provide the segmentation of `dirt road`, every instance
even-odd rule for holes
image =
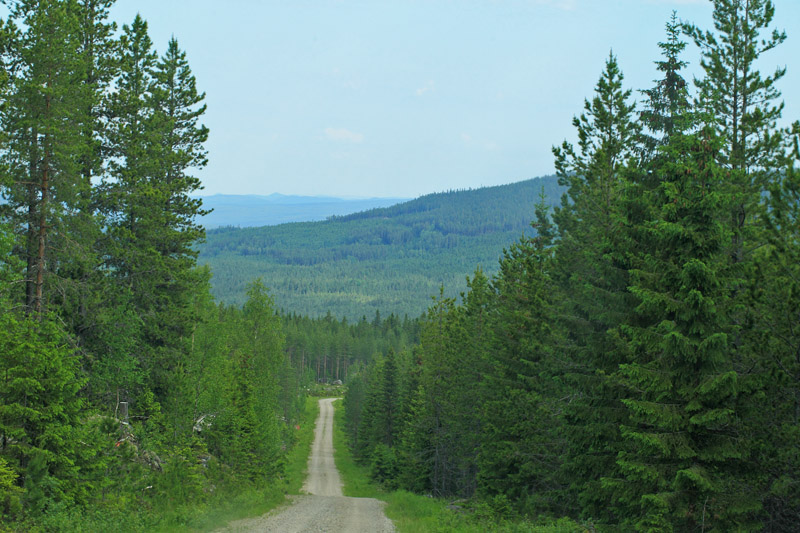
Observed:
[[[383,511],[383,503],[376,499],[343,497],[339,475],[334,462],[332,437],[333,413],[332,399],[323,399],[319,401],[320,414],[316,422],[315,435],[308,466],[308,476],[302,490],[309,495],[292,497],[290,506],[281,508],[265,516],[234,522],[218,533],[249,532],[302,533],[309,532],[374,533],[395,532],[394,527]]]

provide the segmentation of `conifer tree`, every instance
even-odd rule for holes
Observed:
[[[109,321],[108,314],[114,314],[113,305],[109,305],[104,297],[111,292],[102,268],[103,261],[100,242],[103,238],[101,217],[99,217],[97,191],[91,180],[99,178],[104,171],[108,150],[103,141],[105,127],[108,121],[106,97],[117,68],[117,41],[114,37],[117,25],[109,20],[109,10],[115,0],[77,0],[69,4],[77,19],[78,54],[83,65],[82,89],[86,96],[79,111],[80,132],[79,137],[83,147],[78,164],[81,178],[78,182],[74,216],[76,220],[71,229],[69,242],[81,245],[80,253],[72,254],[71,261],[60,263],[60,276],[68,281],[62,289],[62,316],[89,359],[104,351],[102,337],[109,337],[105,324]]]
[[[668,142],[673,133],[685,131],[686,126],[685,122],[690,112],[690,101],[687,83],[681,72],[687,63],[680,58],[687,44],[681,39],[682,26],[677,17],[675,11],[666,25],[667,40],[659,43],[663,58],[656,62],[657,70],[663,74],[654,87],[642,91],[646,98],[639,119],[646,131],[643,135],[644,160],[648,162],[659,155],[657,149]]]
[[[630,421],[623,426],[622,436],[634,444],[629,451],[622,451],[618,460],[623,476],[631,483],[618,492],[627,492],[632,506],[640,505],[642,514],[631,513],[623,519],[640,531],[729,530],[749,530],[756,527],[753,520],[758,505],[746,492],[750,444],[741,432],[740,377],[730,356],[726,311],[732,270],[725,251],[732,232],[725,220],[732,198],[723,183],[723,173],[716,163],[716,152],[721,144],[709,127],[698,134],[675,134],[665,148],[668,160],[659,170],[662,183],[651,199],[659,207],[658,216],[643,226],[646,250],[641,267],[633,271],[632,290],[641,302],[636,309],[643,325],[624,328],[631,337],[632,362],[620,367],[624,382],[634,394],[623,400],[630,413]]]
[[[783,110],[778,83],[785,76],[786,68],[778,68],[768,75],[762,75],[760,69],[769,51],[782,44],[786,38],[785,32],[774,29],[775,5],[771,0],[715,0],[714,5],[714,31],[701,31],[694,26],[687,26],[686,31],[700,48],[705,76],[696,81],[699,91],[698,104],[707,110],[707,121],[724,140],[718,158],[719,165],[727,172],[725,183],[733,197],[729,219],[733,234],[727,252],[731,262],[737,265],[737,274],[730,282],[731,297],[728,311],[731,357],[740,376],[740,389],[777,400],[789,391],[775,377],[774,363],[780,348],[775,351],[773,326],[783,321],[777,302],[785,300],[781,283],[781,260],[774,253],[787,234],[779,237],[774,231],[765,231],[780,203],[766,205],[772,193],[780,191],[787,165],[785,161],[787,131],[777,126]],[[775,412],[776,424],[763,425],[763,409],[751,402],[749,415],[743,417],[742,425],[761,440],[764,459],[784,457],[772,463],[771,484],[784,475],[779,473],[786,467],[786,450],[774,436],[788,420]],[[778,518],[794,506],[782,495],[766,505],[778,524],[786,518]],[[765,298],[769,294],[778,299],[767,305]]]
[[[206,160],[202,144],[207,138],[207,129],[196,122],[205,109],[184,54],[173,39],[164,58],[159,61],[148,35],[146,22],[137,15],[131,26],[123,26],[121,71],[111,103],[113,119],[108,129],[110,144],[114,149],[109,178],[105,181],[103,198],[108,224],[109,249],[108,264],[121,292],[129,291],[133,299],[132,305],[141,319],[142,349],[141,364],[158,399],[166,397],[167,391],[180,389],[185,356],[196,316],[193,312],[193,296],[207,287],[208,274],[196,268],[196,252],[192,245],[205,234],[194,218],[201,215],[200,201],[188,196],[200,187],[198,179],[189,174],[189,169],[202,167]]]
[[[0,315],[0,388],[0,454],[20,476],[19,482],[27,488],[22,498],[27,509],[42,511],[51,503],[85,501],[86,496],[78,482],[77,454],[78,418],[83,402],[77,394],[83,383],[79,373],[78,360],[70,348],[69,341],[52,320],[42,317],[36,319],[11,311],[7,300],[3,299],[3,310]]]
[[[800,517],[800,463],[796,451],[796,444],[800,438],[800,298],[800,144],[800,122],[793,125],[793,144],[784,165],[785,172],[781,180],[770,187],[767,224],[769,247],[757,257],[755,275],[750,294],[756,317],[754,326],[753,343],[765,372],[769,376],[766,393],[758,406],[757,426],[763,443],[758,459],[767,479],[762,501],[768,514],[765,530],[770,531],[792,531]]]
[[[176,269],[187,271],[193,267],[197,254],[192,245],[206,235],[196,218],[208,213],[201,208],[202,200],[189,196],[202,188],[198,178],[189,174],[193,170],[199,170],[207,164],[207,155],[204,145],[208,138],[209,129],[198,122],[207,109],[202,103],[206,95],[198,93],[195,78],[190,69],[185,53],[179,47],[176,38],[171,38],[165,54],[156,64],[153,74],[152,100],[150,104],[156,112],[156,125],[159,129],[158,158],[160,165],[156,178],[162,202],[167,231],[162,236],[158,249],[163,255],[175,255],[188,264],[179,264]]]
[[[443,290],[428,311],[421,332],[419,357],[422,368],[417,394],[412,403],[415,421],[413,425],[404,437],[406,452],[427,476],[426,484],[435,495],[443,496],[453,494],[452,448],[454,444],[448,431],[450,422],[448,417],[452,412],[448,405],[452,400],[449,396],[448,378],[454,369],[452,362],[457,333],[453,331],[456,322],[455,315],[458,311],[453,299],[443,297]]]
[[[555,288],[551,280],[554,231],[543,194],[536,208],[536,220],[532,225],[536,232],[534,237],[524,236],[506,251],[500,261],[500,270],[492,285],[495,295],[491,302],[491,324],[494,341],[486,347],[489,361],[481,396],[485,398],[482,413],[483,424],[478,462],[481,493],[486,496],[507,498],[527,513],[562,512],[569,506],[561,490],[561,456],[564,446],[560,399],[564,396],[562,363],[557,360],[556,351],[559,344],[558,324],[553,321],[555,310]]]
[[[719,154],[720,164],[725,168],[737,171],[732,177],[745,195],[750,188],[764,185],[765,172],[775,168],[776,158],[782,147],[782,136],[775,126],[784,106],[776,102],[780,94],[775,84],[785,75],[786,68],[777,68],[772,75],[763,76],[757,68],[762,55],[784,42],[786,38],[785,32],[769,28],[775,16],[775,7],[772,0],[713,0],[713,19],[716,32],[704,31],[693,25],[686,25],[685,30],[698,46],[703,54],[701,65],[706,75],[696,81],[699,91],[697,102],[707,119],[721,138],[725,139]],[[736,228],[737,233],[741,231],[744,221],[740,221]],[[760,35],[765,31],[770,32],[766,39]],[[740,201],[737,209],[747,209]],[[744,212],[739,217],[751,216]]]
[[[568,190],[554,214],[559,236],[554,275],[564,309],[559,312],[568,335],[566,342],[570,360],[569,379],[572,387],[567,418],[570,444],[564,466],[588,516],[613,518],[613,507],[608,505],[609,496],[600,490],[599,479],[615,469],[613,442],[619,439],[618,427],[624,416],[618,386],[609,379],[624,359],[618,339],[608,333],[630,311],[625,252],[627,248],[622,221],[622,194],[626,187],[625,166],[634,153],[639,128],[635,120],[633,104],[629,102],[631,92],[622,88],[623,77],[613,53],[608,59],[592,100],[585,102],[585,113],[573,120],[578,136],[578,150],[568,143],[554,149],[559,180]]]
[[[25,290],[24,303],[29,312],[41,315],[47,311],[47,303],[61,284],[58,275],[59,266],[78,260],[87,250],[84,243],[77,238],[81,192],[79,161],[86,148],[79,137],[84,105],[88,97],[87,87],[81,81],[85,74],[85,65],[81,59],[77,16],[71,2],[56,0],[26,0],[15,3],[11,10],[11,19],[16,20],[24,30],[17,30],[15,26],[6,26],[7,49],[15,66],[10,82],[10,91],[0,118],[1,127],[8,135],[7,149],[3,151],[3,163],[13,180],[6,190],[10,216],[20,237],[16,253],[25,260]]]
[[[241,349],[246,351],[249,358],[248,362],[253,390],[254,411],[256,415],[257,445],[256,449],[261,472],[270,476],[279,471],[280,464],[281,429],[278,423],[279,410],[277,401],[279,392],[278,378],[282,369],[284,341],[278,318],[275,314],[274,305],[264,285],[260,280],[253,281],[248,290],[248,299],[242,310],[242,340],[239,344]]]

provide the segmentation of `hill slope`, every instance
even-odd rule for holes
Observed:
[[[202,218],[202,224],[209,229],[225,226],[252,227],[271,225],[293,222],[320,221],[335,215],[343,215],[380,207],[386,207],[408,200],[397,198],[381,198],[347,199],[328,197],[316,197],[273,194],[268,196],[250,195],[216,195],[203,197],[203,208],[214,210]]]
[[[201,247],[199,262],[209,264],[214,274],[212,281],[214,296],[228,303],[241,305],[248,281],[261,277],[270,289],[278,307],[290,312],[318,316],[328,312],[353,319],[374,315],[375,311],[418,316],[429,306],[431,297],[444,285],[447,295],[454,296],[466,288],[465,279],[479,265],[488,273],[495,272],[501,251],[527,230],[542,187],[551,204],[556,203],[562,193],[554,177],[544,177],[507,185],[471,190],[431,194],[397,205],[329,219],[321,222],[295,223],[256,228],[220,228],[209,231],[206,243]]]

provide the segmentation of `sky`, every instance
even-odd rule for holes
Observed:
[[[163,52],[170,37],[175,36],[186,54],[209,109],[202,120],[210,129],[208,166],[195,173],[205,184],[203,194],[291,194],[354,197],[414,197],[433,192],[510,183],[553,173],[552,146],[576,138],[571,121],[591,95],[610,51],[617,55],[628,89],[646,89],[658,75],[652,62],[660,58],[657,42],[664,39],[664,26],[672,11],[703,28],[712,28],[710,0],[117,0],[110,17],[120,24],[131,22],[138,11],[147,20],[157,51]],[[759,67],[764,73],[786,65],[789,71],[779,86],[787,103],[784,114],[787,123],[800,118],[800,0],[776,0],[776,27],[787,31],[788,39],[781,47],[764,55]],[[699,56],[693,44],[686,47],[690,76],[698,71]]]

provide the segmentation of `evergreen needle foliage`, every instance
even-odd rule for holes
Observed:
[[[441,294],[422,319],[419,347],[378,362],[355,378],[345,401],[345,425],[355,457],[382,486],[466,501],[496,517],[568,517],[580,521],[588,531],[651,532],[795,531],[800,522],[798,352],[798,266],[800,258],[798,177],[800,125],[777,126],[783,108],[777,86],[786,69],[762,77],[757,67],[762,56],[786,40],[784,33],[772,28],[776,10],[769,0],[713,0],[713,32],[670,18],[656,67],[660,75],[639,106],[632,102],[616,57],[610,53],[593,95],[573,122],[579,142],[553,148],[559,181],[567,190],[552,214],[543,200],[536,209],[535,237],[523,237],[506,250],[491,278],[478,269],[459,302]],[[700,47],[703,75],[692,86],[683,78],[685,37]],[[387,395],[399,402],[387,407]]]

